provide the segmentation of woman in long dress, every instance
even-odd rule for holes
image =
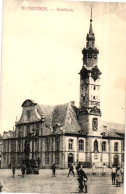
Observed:
[[[120,167],[117,167],[116,178],[116,186],[118,187],[119,186],[120,188],[122,181],[122,175]]]

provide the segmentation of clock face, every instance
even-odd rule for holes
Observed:
[[[95,66],[91,71],[91,75],[95,82],[99,77],[99,76],[101,73],[97,66]]]

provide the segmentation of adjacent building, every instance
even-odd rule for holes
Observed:
[[[23,159],[25,158],[25,153],[29,152],[29,159],[34,158],[39,159],[41,168],[49,168],[54,162],[58,168],[67,168],[70,163],[82,163],[86,167],[90,167],[94,163],[98,166],[105,164],[110,167],[113,164],[123,166],[124,160],[124,127],[123,125],[101,122],[101,117],[102,115],[100,107],[100,79],[101,73],[98,67],[98,58],[99,50],[95,46],[95,35],[92,26],[92,18],[91,16],[89,31],[86,38],[86,47],[82,50],[83,60],[83,65],[80,71],[80,105],[78,109],[73,101],[68,103],[54,106],[41,105],[30,99],[25,100],[22,105],[22,114],[20,120],[16,122],[14,131],[4,132],[2,140],[3,144],[2,153],[2,168],[7,168],[11,163],[16,162],[17,167],[21,167]]]

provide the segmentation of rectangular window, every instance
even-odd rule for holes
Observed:
[[[97,118],[93,118],[92,123],[92,129],[93,131],[97,131],[98,129],[98,119]]]
[[[56,165],[57,164],[59,164],[59,153],[56,153],[55,158]]]
[[[118,142],[115,142],[114,145],[114,151],[117,152],[118,150]]]
[[[6,162],[6,155],[4,153],[3,157],[3,161]]]
[[[69,139],[69,149],[71,149],[72,151],[73,147],[73,139]]]
[[[47,151],[45,154],[45,164],[49,164],[49,153]]]
[[[15,142],[11,141],[11,151],[14,151],[14,143]]]
[[[36,124],[36,134],[39,135],[39,124]]]
[[[56,137],[55,147],[56,151],[60,149],[60,138],[58,137]]]
[[[21,149],[21,142],[18,142],[18,150],[20,153]]]
[[[79,140],[79,151],[84,151],[84,141],[83,140]]]
[[[35,142],[35,151],[37,151],[38,153],[39,149],[39,140]]]
[[[46,151],[49,151],[50,145],[50,139],[48,138],[46,138]]]
[[[106,142],[102,142],[102,151],[106,151]]]
[[[30,125],[27,125],[27,136],[30,132]]]
[[[125,147],[124,141],[124,139],[121,143],[122,147],[122,151],[124,151],[124,145]]]

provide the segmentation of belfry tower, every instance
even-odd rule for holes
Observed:
[[[99,136],[101,133],[101,124],[100,119],[101,115],[100,106],[100,75],[101,73],[97,65],[98,61],[98,57],[99,51],[95,46],[95,35],[93,31],[92,22],[92,6],[91,8],[91,14],[89,32],[86,37],[86,46],[87,47],[82,50],[83,58],[83,65],[81,70],[80,71],[80,106],[79,121],[84,131],[86,131],[87,135],[90,136]]]

